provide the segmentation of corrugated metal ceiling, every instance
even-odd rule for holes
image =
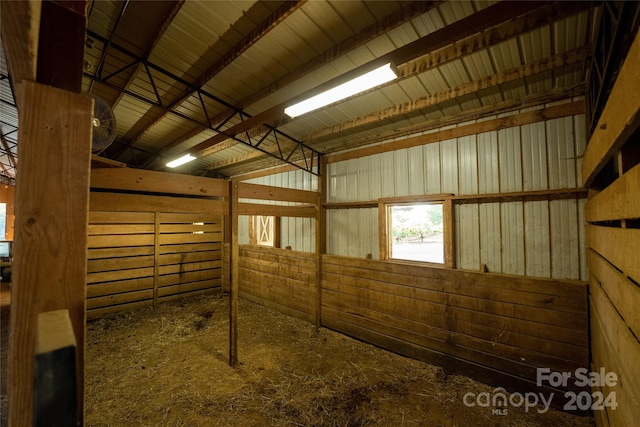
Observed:
[[[417,132],[446,119],[480,116],[493,106],[505,109],[539,98],[541,102],[575,95],[584,89],[585,70],[598,8],[586,2],[510,2],[497,5],[495,1],[415,2],[409,1],[171,1],[94,1],[90,7],[83,90],[93,92],[113,106],[118,123],[117,141],[100,155],[134,166],[159,170],[172,159],[198,146],[198,159],[175,171],[185,173],[235,175],[283,162],[256,150],[252,145],[290,161],[299,161],[301,150],[287,154],[300,145],[324,153],[370,143],[397,133]],[[292,120],[275,108],[308,91],[386,55],[392,55],[414,42],[413,56],[403,53],[406,63],[395,63],[403,76],[390,84]],[[474,16],[491,7],[513,12],[498,22],[487,24]],[[17,123],[7,109],[8,123],[2,123],[2,133],[15,145],[15,133],[9,134]],[[435,42],[428,36],[439,30],[448,45],[417,52]],[[1,83],[4,118],[9,95],[6,78]],[[464,28],[465,35],[454,26],[466,17]],[[0,158],[1,165],[12,168],[9,158]],[[238,126],[247,121],[249,125],[237,132]]]

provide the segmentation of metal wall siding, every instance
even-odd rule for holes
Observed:
[[[500,211],[500,204],[496,203],[487,203],[479,205],[479,215],[480,227],[479,231],[480,239],[480,265],[486,265],[489,272],[502,272],[501,224]]]
[[[576,171],[576,180],[577,184],[581,186],[583,181],[582,174],[582,167],[583,157],[585,152],[586,146],[586,131],[585,114],[574,116],[574,131],[575,143],[576,163],[575,167]]]
[[[585,211],[586,199],[579,199],[578,202],[578,219],[577,223],[578,239],[578,248],[579,254],[580,270],[579,279],[585,281],[589,280],[589,275],[587,266],[586,255],[586,241],[585,230],[586,232]]]
[[[453,139],[451,140],[441,141],[440,145],[441,149],[441,187],[442,193],[447,193],[458,194],[458,169],[457,146],[457,141]]]
[[[368,167],[370,171],[369,180],[370,200],[376,200],[381,197],[382,193],[381,172],[380,174],[381,166],[381,155],[374,155],[362,159],[363,161],[368,159],[369,163]]]
[[[573,121],[572,117],[567,117],[558,119],[552,120],[546,122],[546,127],[548,139],[548,159],[549,181],[549,188],[553,189],[568,188],[576,188],[575,151],[575,144],[573,130]]]
[[[578,223],[577,219],[578,211],[576,200],[555,200],[550,202],[550,225],[551,247],[551,277],[561,279],[578,279],[580,274],[579,267],[580,259],[579,250]]]
[[[455,210],[456,214],[455,222],[456,226],[456,245],[457,267],[462,269],[475,270],[479,270],[480,266],[480,247],[479,224],[479,205],[464,204],[462,205],[457,205]]]
[[[544,123],[536,123],[534,124],[521,126],[522,150],[523,180],[523,191],[543,190],[548,189],[547,168],[546,140]]]
[[[425,194],[442,194],[441,183],[441,174],[440,167],[441,163],[440,158],[440,150],[441,142],[428,144],[423,147],[424,159],[424,164],[425,190]]]
[[[458,138],[458,160],[459,182],[459,194],[478,194],[478,163],[477,156],[476,135]]]
[[[421,195],[425,194],[424,177],[424,163],[423,146],[408,148],[409,164],[408,170],[409,178],[409,195]]]
[[[496,193],[500,192],[500,182],[498,146],[498,132],[489,132],[477,135],[478,159],[478,193]]]
[[[408,153],[408,149],[402,149],[393,152],[394,156],[395,184],[395,189],[394,196],[409,196],[409,178],[408,169],[409,171]]]
[[[524,204],[525,241],[526,265],[525,275],[529,276],[550,277],[550,247],[549,224],[549,201],[531,201]]]
[[[502,239],[502,272],[506,274],[510,274],[525,275],[524,241],[523,204],[522,202],[501,203]]]
[[[395,194],[395,181],[394,158],[394,152],[386,152],[381,154],[381,168],[380,170],[382,178],[382,197],[393,197]]]

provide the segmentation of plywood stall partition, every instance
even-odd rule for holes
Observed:
[[[273,247],[242,245],[239,249],[239,296],[279,310],[284,313],[312,322],[319,320],[317,302],[319,297],[318,260],[315,253],[303,252]],[[316,219],[315,227],[318,227],[319,193],[311,191],[288,189],[239,182],[238,196],[241,201],[238,205],[238,215],[254,215]],[[272,203],[288,203],[287,205],[255,203],[255,201],[268,201]]]
[[[589,197],[585,210],[587,223],[587,259],[590,281],[590,309],[592,348],[592,370],[616,373],[617,380],[609,384],[601,384],[593,389],[617,400],[617,409],[607,405],[604,411],[594,411],[598,426],[611,426],[636,425],[640,407],[640,319],[638,308],[640,304],[640,101],[637,95],[640,91],[640,37],[636,36],[586,150],[582,170],[586,185],[590,187]]]
[[[98,169],[92,171],[88,236],[87,315],[90,319],[110,312],[157,304],[163,301],[199,293],[220,289],[222,277],[223,216],[228,213],[228,181],[123,168],[119,169]]]

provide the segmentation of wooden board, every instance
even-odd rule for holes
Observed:
[[[136,192],[142,192],[165,193],[183,195],[190,195],[206,197],[229,197],[227,180],[192,176],[188,175],[153,171],[129,168],[123,169],[104,169],[92,169],[91,174],[91,188],[126,190]]]
[[[91,192],[90,203],[90,210],[95,211],[107,211],[112,210],[116,211],[137,212],[152,212],[156,211],[163,212],[198,213],[215,213],[224,214],[228,208],[228,201],[212,200],[197,198],[179,198],[163,196],[138,195],[132,194]]]
[[[588,200],[585,208],[586,221],[591,222],[610,221],[615,220],[640,218],[640,197],[638,197],[638,192],[640,188],[640,164],[638,164],[606,188]]]
[[[238,190],[238,197],[244,199],[268,200],[275,201],[297,202],[307,204],[316,204],[317,202],[318,192],[293,189],[240,182]]]
[[[296,217],[315,218],[317,212],[313,206],[291,206],[273,205],[249,203],[238,203],[238,215],[257,215],[283,217]]]
[[[626,229],[615,227],[609,227],[599,226],[588,224],[586,230],[586,234],[587,246],[599,254],[620,270],[627,276],[640,283],[640,262],[638,262],[638,254],[640,254],[640,229]]]

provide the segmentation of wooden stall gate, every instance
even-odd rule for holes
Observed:
[[[616,381],[600,381],[592,390],[612,399],[606,401],[618,405],[604,405],[594,412],[597,426],[626,426],[637,425],[640,412],[640,332],[640,223],[640,99],[637,95],[640,91],[640,35],[636,35],[601,116],[586,148],[582,171],[584,182],[590,189],[585,211],[586,219],[587,261],[590,277],[590,303],[592,370],[616,373]]]
[[[228,181],[128,169],[99,169],[92,172],[88,234],[87,318],[95,318],[111,312],[153,305],[163,301],[215,290],[221,288],[222,268],[223,217],[228,211]],[[125,190],[130,193],[113,192],[113,190]],[[150,196],[149,192],[167,194]]]

